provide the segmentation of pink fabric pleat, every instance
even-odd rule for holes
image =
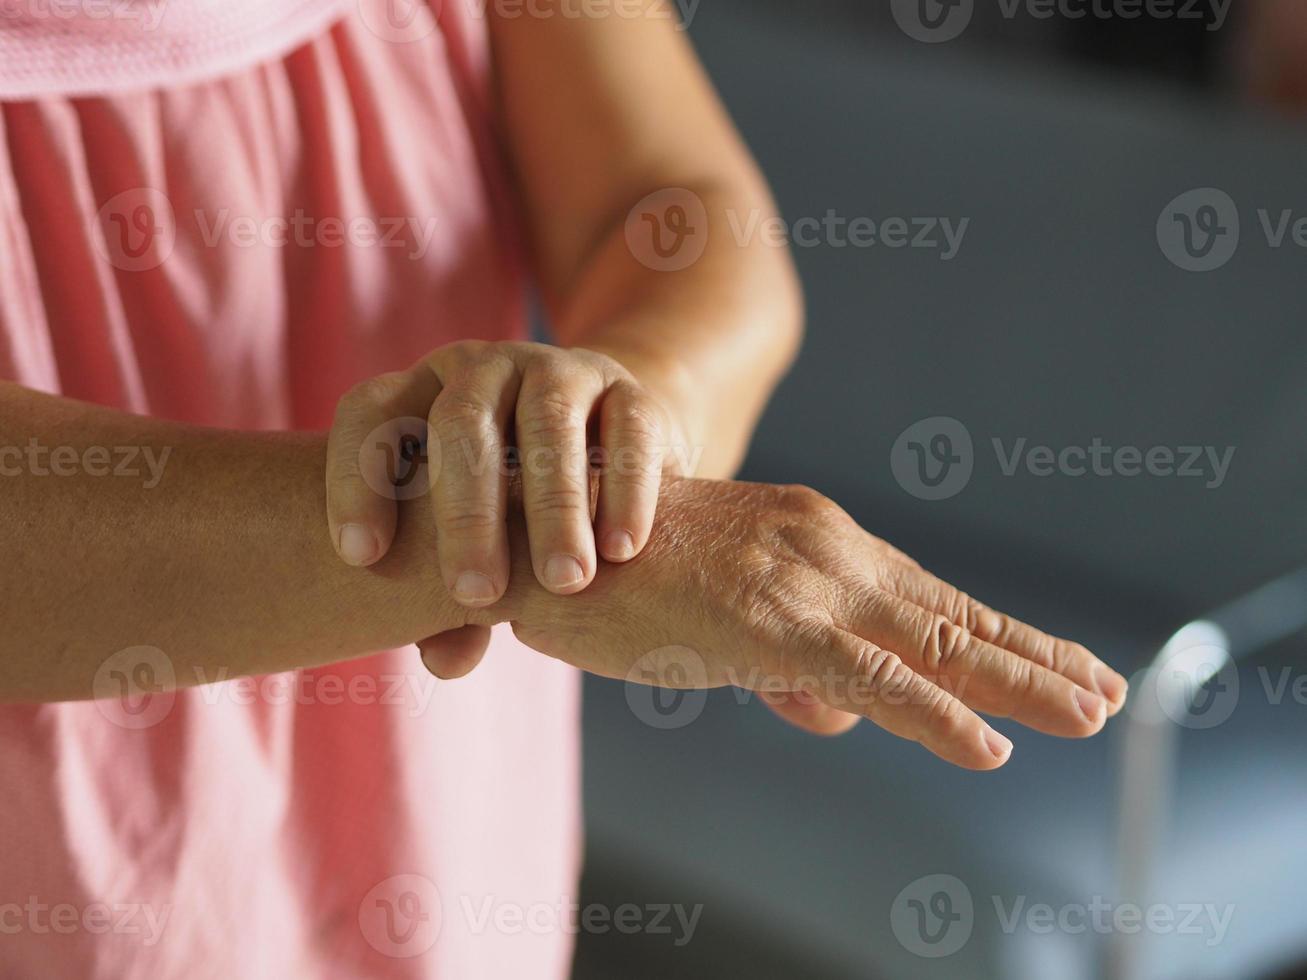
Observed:
[[[326,428],[339,395],[362,378],[403,367],[439,344],[462,338],[507,339],[525,336],[523,260],[489,100],[485,23],[451,0],[429,24],[397,40],[374,29],[388,0],[366,0],[292,49],[193,83],[0,100],[0,377],[54,393],[192,423],[245,429]],[[496,929],[497,909],[565,908],[574,897],[579,856],[578,678],[573,670],[527,649],[501,629],[482,667],[457,684],[428,678],[411,649],[267,681],[252,699],[238,680],[180,692],[149,727],[131,728],[111,701],[0,707],[0,974],[122,980],[305,978],[561,978],[568,975],[572,938],[565,916],[546,928]],[[73,929],[49,928],[54,906],[77,910]],[[101,906],[120,927],[98,929]]]

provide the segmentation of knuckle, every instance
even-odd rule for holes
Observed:
[[[1033,631],[1033,643],[1029,645],[1029,659],[1035,663],[1050,670],[1058,670],[1058,641],[1049,635],[1038,631]],[[1002,616],[1004,624],[1002,635],[1007,642],[1005,646],[1010,644],[1016,631],[1015,622],[1006,616]]]
[[[462,340],[449,343],[439,348],[434,352],[433,359],[457,365],[464,365],[476,359],[482,355],[492,346],[491,342],[480,340]]]
[[[584,427],[585,419],[568,392],[561,387],[549,387],[530,397],[522,409],[519,425],[526,436],[547,437],[576,432]]]
[[[781,500],[784,507],[806,520],[819,519],[831,520],[844,514],[842,509],[827,497],[816,490],[805,485],[787,485],[781,489]]]
[[[921,657],[928,671],[933,674],[944,674],[949,672],[971,644],[971,632],[943,615],[935,615],[930,618],[929,626],[924,633]]]
[[[754,619],[755,624],[761,627],[760,634],[770,634],[767,639],[776,645],[781,655],[776,674],[787,683],[798,686],[823,686],[830,669],[829,646],[826,639],[828,626],[795,608],[774,606]]]
[[[614,436],[618,441],[641,444],[654,444],[663,437],[663,424],[659,408],[648,401],[634,401],[616,406],[610,411],[609,424]]]
[[[958,592],[955,602],[958,608],[961,622],[969,629],[986,640],[995,641],[1003,639],[1010,628],[1010,621],[1005,617],[978,600],[963,592]]]
[[[337,415],[354,413],[384,406],[389,403],[403,383],[405,377],[399,372],[392,372],[371,377],[357,383],[347,390],[338,402]]]
[[[660,474],[658,468],[646,461],[634,461],[625,459],[619,456],[613,457],[605,456],[601,470],[602,474],[611,481],[607,486],[621,486],[627,495],[624,500],[649,500],[648,507],[653,508],[660,481]]]
[[[945,740],[953,740],[961,737],[969,726],[969,717],[959,702],[939,690],[928,694],[921,710],[921,717],[924,727],[936,736]]]
[[[639,385],[622,382],[612,386],[606,404],[609,423],[616,431],[629,434],[636,437],[657,438],[661,436],[665,421],[662,407]]]
[[[467,500],[441,501],[437,507],[437,519],[440,533],[458,538],[471,539],[488,537],[502,528],[502,522],[493,507],[479,501]]]
[[[492,418],[487,406],[474,396],[464,391],[445,392],[438,402],[433,424],[436,433],[442,440],[481,435],[492,428]]]
[[[889,691],[902,682],[903,674],[906,668],[897,654],[869,644],[858,651],[852,666],[851,674],[859,689],[874,693],[883,693]]]
[[[562,484],[538,489],[528,495],[527,506],[534,517],[571,517],[583,510],[588,513],[589,501],[588,487],[585,491],[579,486]]]
[[[1017,705],[1026,705],[1039,698],[1045,687],[1042,674],[1031,661],[1013,657],[1010,664],[1010,683],[1014,699]]]
[[[1093,654],[1081,644],[1072,641],[1062,640],[1054,640],[1054,670],[1060,673],[1065,673],[1075,663],[1092,663],[1095,659]]]
[[[947,600],[947,615],[956,623],[973,632],[977,630],[980,619],[980,604],[974,600],[966,593],[961,590],[954,589]]]

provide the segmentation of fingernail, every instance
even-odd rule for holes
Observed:
[[[1077,686],[1074,690],[1075,699],[1081,712],[1087,720],[1094,724],[1099,724],[1106,709],[1106,703],[1102,697]]]
[[[1093,674],[1096,687],[1111,703],[1118,704],[1124,699],[1128,690],[1128,683],[1124,677],[1104,664],[1099,664],[1094,667]]]
[[[494,601],[497,597],[497,592],[492,582],[486,575],[471,571],[465,571],[457,577],[453,591],[456,598],[463,603],[478,605],[484,605]]]
[[[581,581],[584,577],[584,572],[581,565],[577,559],[571,556],[563,555],[555,555],[548,559],[544,567],[544,579],[546,586],[552,589],[559,589],[571,586]]]
[[[358,524],[351,523],[341,526],[339,534],[339,552],[345,562],[354,566],[366,565],[375,560],[378,548],[375,536],[368,528]]]
[[[423,650],[419,649],[421,662],[432,679],[442,679],[435,669],[432,665],[433,661],[428,659],[428,652]]]
[[[987,748],[996,759],[1005,760],[1010,756],[1013,748],[1012,742],[992,728],[987,728],[984,737]]]
[[[630,559],[635,554],[635,546],[632,534],[622,530],[609,531],[604,540],[605,555],[613,560],[622,561]]]

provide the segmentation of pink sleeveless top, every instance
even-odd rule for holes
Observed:
[[[431,8],[374,0],[348,5],[310,0],[159,0],[161,19],[147,29],[150,2],[77,0],[75,16],[61,0],[26,0],[0,10],[0,376],[49,392],[193,423],[246,429],[327,428],[338,396],[360,378],[401,367],[451,339],[523,337],[523,267],[490,108],[486,24],[459,0]],[[469,679],[441,683],[426,675],[411,647],[330,668],[194,688],[142,704],[105,700],[0,709],[0,973],[7,977],[163,980],[170,978],[564,978],[569,972],[572,927],[564,911],[574,899],[579,855],[578,676],[499,630],[486,660]]]

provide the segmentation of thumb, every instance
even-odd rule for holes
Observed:
[[[427,637],[417,643],[422,661],[430,673],[439,678],[449,680],[460,678],[471,672],[479,664],[487,650],[491,635],[490,627],[475,625],[467,625]]]

